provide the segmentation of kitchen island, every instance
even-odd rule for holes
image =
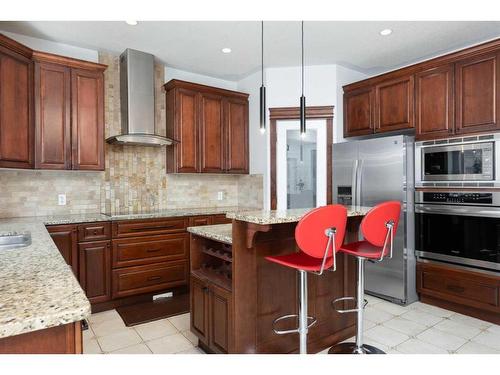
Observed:
[[[296,271],[267,261],[265,256],[289,253],[297,250],[294,235],[295,226],[308,209],[299,210],[275,211],[260,210],[228,213],[227,217],[233,219],[231,236],[224,235],[229,229],[211,226],[188,229],[191,233],[191,330],[200,340],[200,347],[209,352],[222,353],[298,353],[298,334],[278,335],[273,332],[273,322],[278,316],[297,313],[298,284]],[[337,254],[337,272],[327,272],[321,276],[309,275],[308,295],[309,313],[317,319],[317,323],[309,329],[308,346],[310,352],[318,352],[355,335],[355,316],[351,314],[339,314],[333,310],[331,303],[335,298],[355,295],[356,281],[356,266],[354,258]],[[357,240],[359,223],[369,207],[348,207],[348,219],[345,243]],[[294,327],[281,324],[279,329],[290,329]]]

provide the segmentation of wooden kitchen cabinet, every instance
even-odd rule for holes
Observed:
[[[44,169],[71,169],[71,91],[70,78],[71,70],[69,67],[50,63],[37,62],[35,65],[35,125],[36,132],[35,157],[35,168]]]
[[[209,344],[208,323],[208,298],[209,294],[207,281],[194,275],[191,275],[190,302],[190,323],[191,331],[194,332],[201,342],[207,345]]]
[[[0,34],[0,167],[11,168],[33,168],[33,142],[34,138],[33,109],[33,65],[31,59],[32,51],[26,47]]]
[[[93,304],[107,301],[111,299],[111,241],[102,241],[82,243],[79,244],[79,278],[81,286],[90,302]]]
[[[177,80],[171,80],[164,86],[166,90],[167,122],[167,136],[173,138],[179,142],[167,148],[167,173],[223,173],[244,174],[248,173],[249,148],[248,143],[248,94]]]
[[[457,62],[455,66],[456,96],[456,133],[461,134],[493,131],[500,130],[500,51],[493,52],[477,56]]]
[[[383,82],[375,86],[375,132],[383,132],[408,129],[414,127],[414,76],[406,76],[401,78]]]
[[[447,64],[445,65],[431,68],[416,74],[415,82],[416,130],[416,138],[423,139],[438,137],[446,137],[454,132],[454,64]]]
[[[77,236],[77,226],[72,224],[68,225],[57,225],[47,226],[47,229],[56,246],[65,260],[67,264],[71,266],[76,277],[78,278],[79,270],[79,266]]]
[[[209,330],[209,347],[217,353],[228,353],[231,346],[230,342],[232,335],[232,321],[233,317],[232,306],[232,296],[231,292],[212,283],[209,283],[209,301],[208,316],[209,322],[208,326]]]
[[[368,87],[346,92],[344,94],[344,136],[359,136],[373,133],[374,129],[374,98],[375,96],[373,87]]]

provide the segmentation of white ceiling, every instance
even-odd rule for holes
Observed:
[[[24,21],[20,22],[0,22],[0,30],[12,32],[87,48],[120,53],[126,48],[133,48],[154,54],[162,62],[175,68],[229,80],[237,80],[260,69],[260,21],[142,21],[136,26],[130,26],[123,22],[86,21],[82,22]],[[419,21],[307,21],[305,25],[305,53],[306,65],[341,64],[369,74],[378,73],[486,40],[500,37],[500,22],[436,21],[423,22]],[[295,66],[300,64],[300,21],[267,21],[265,25],[265,66],[270,67]],[[394,29],[393,35],[382,37],[378,32],[385,28]],[[222,47],[230,47],[233,53],[225,55],[221,52]]]

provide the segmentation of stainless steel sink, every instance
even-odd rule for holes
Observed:
[[[24,232],[14,232],[0,233],[0,250],[4,250],[9,249],[25,247],[31,245],[32,240],[31,239],[31,233],[28,231]]]

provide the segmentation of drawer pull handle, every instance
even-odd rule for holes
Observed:
[[[466,288],[455,285],[447,285],[447,289],[453,292],[462,293],[466,290],[464,289]]]
[[[151,253],[160,251],[160,249],[147,249],[146,252]]]
[[[161,278],[161,276],[151,276],[150,278],[149,276],[147,280],[150,281],[160,280]]]

